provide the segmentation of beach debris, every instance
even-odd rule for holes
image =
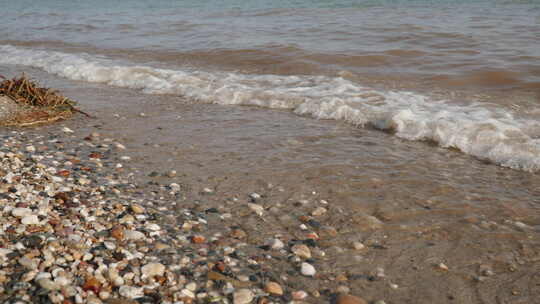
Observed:
[[[87,113],[83,112],[75,107],[76,102],[62,95],[58,91],[49,88],[41,87],[34,81],[29,78],[23,73],[21,76],[10,79],[0,75],[0,96],[6,96],[21,107],[21,111],[5,121],[0,122],[1,125],[16,126],[27,126],[45,123],[48,123],[67,118],[78,112],[90,117]]]

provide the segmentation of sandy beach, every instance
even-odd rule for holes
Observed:
[[[253,108],[198,104],[181,97],[144,95],[137,91],[65,81],[35,70],[35,74],[80,102],[82,109],[97,118],[78,116],[58,124],[26,129],[2,129],[2,195],[1,275],[2,289],[0,302],[8,303],[318,303],[540,303],[540,225],[536,202],[519,200],[523,192],[536,193],[538,177],[484,163],[451,150],[435,149],[424,143],[400,141],[386,133],[328,121],[298,118],[290,113]],[[398,151],[392,171],[370,167],[370,155],[394,152],[381,147],[380,140],[392,142]],[[323,149],[329,145],[364,147],[355,160]],[[470,188],[466,180],[491,175],[489,186]],[[430,171],[440,177],[432,187],[418,188]],[[420,160],[428,162],[423,172],[408,169]],[[442,167],[439,157],[452,160]]]

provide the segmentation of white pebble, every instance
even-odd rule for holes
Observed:
[[[142,274],[143,274],[142,279],[157,276],[161,276],[164,274],[165,270],[165,266],[159,263],[149,263],[141,268]]]
[[[123,297],[130,299],[132,299],[139,298],[144,296],[143,288],[142,287],[140,288],[129,286],[124,285],[119,288],[119,294]]]
[[[253,299],[254,295],[252,291],[248,289],[241,289],[233,293],[233,303],[236,304],[246,304],[250,303]]]
[[[133,230],[126,230],[125,232],[124,230],[124,235],[125,239],[130,240],[140,240],[145,238],[145,235],[141,232]]]
[[[35,215],[28,215],[24,217],[23,217],[21,221],[22,224],[27,225],[36,225],[40,223],[39,218]]]
[[[279,250],[283,248],[284,248],[284,244],[280,239],[274,238],[269,241],[268,244],[272,249]]]
[[[14,208],[11,212],[11,213],[13,216],[21,218],[30,215],[32,215],[32,213],[31,209],[27,208]]]
[[[261,205],[252,203],[248,203],[248,207],[254,212],[258,215],[261,216],[263,215],[264,208]]]
[[[301,265],[301,271],[302,275],[307,276],[314,276],[316,272],[315,268],[311,264],[304,262]]]

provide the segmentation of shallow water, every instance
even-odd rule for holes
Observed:
[[[539,175],[506,168],[481,161],[454,149],[445,149],[431,143],[401,139],[393,134],[370,128],[359,128],[343,121],[319,120],[297,115],[287,110],[269,110],[258,107],[209,104],[174,95],[147,94],[128,88],[114,88],[102,83],[67,80],[27,66],[9,67],[2,71],[10,76],[24,70],[82,103],[82,110],[96,115],[96,119],[77,117],[63,123],[75,131],[79,139],[97,130],[103,138],[114,138],[127,146],[121,153],[132,157],[126,167],[139,169],[134,176],[141,182],[179,183],[192,189],[181,206],[198,206],[202,211],[211,206],[225,206],[236,211],[245,209],[248,194],[255,192],[263,195],[269,214],[262,222],[258,217],[247,222],[241,217],[235,220],[256,232],[254,243],[261,244],[267,238],[280,234],[290,238],[303,238],[300,230],[296,218],[312,211],[314,203],[324,198],[332,216],[320,219],[340,233],[317,243],[326,253],[325,258],[317,261],[317,272],[334,275],[346,273],[353,292],[369,299],[384,298],[387,302],[444,303],[487,303],[501,300],[518,303],[525,303],[537,298],[540,222]],[[319,290],[346,283],[307,279],[299,288]],[[497,273],[484,283],[473,282],[481,265],[489,265]],[[147,175],[154,171],[162,173],[175,169],[179,174],[175,179],[151,178]],[[385,267],[387,279],[373,281],[366,279],[378,267]],[[350,250],[351,240],[360,240],[369,248],[364,251]],[[373,216],[384,224],[379,229],[370,228],[365,215]],[[441,262],[451,266],[450,273],[443,275],[433,267]],[[206,186],[215,190],[215,195],[200,194]],[[59,132],[62,126],[54,125],[44,129]],[[399,284],[398,290],[390,290],[389,283]],[[226,203],[233,197],[240,198],[236,203]],[[286,274],[289,264],[278,270]],[[322,296],[313,303],[326,303]],[[303,200],[307,205],[298,207]]]
[[[532,172],[540,170],[540,110],[538,104],[540,73],[540,4],[536,1],[373,1],[253,1],[248,4],[237,1],[153,1],[100,1],[96,3],[56,0],[38,4],[28,1],[6,3],[0,13],[0,64],[38,68],[67,79],[139,90],[147,94],[163,94],[186,97],[196,102],[226,105],[244,105],[287,110],[300,116],[334,120],[355,126],[378,129],[403,139],[435,143],[439,147],[454,149],[497,165]]]

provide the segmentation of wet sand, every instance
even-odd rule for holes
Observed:
[[[327,303],[334,292],[347,291],[374,303],[381,300],[387,303],[540,303],[540,205],[537,175],[498,167],[454,151],[431,146],[427,143],[403,141],[383,132],[358,128],[334,122],[300,118],[289,113],[245,107],[202,105],[174,96],[150,96],[134,91],[50,78],[43,73],[31,71],[37,77],[47,79],[47,85],[59,88],[68,96],[80,101],[82,110],[96,115],[96,120],[80,117],[30,132],[58,132],[65,125],[82,137],[94,132],[117,139],[128,147],[124,154],[131,156],[130,166],[138,183],[181,184],[184,191],[180,203],[183,207],[201,210],[216,208],[233,213],[232,223],[247,233],[246,242],[254,246],[263,246],[268,238],[279,236],[284,242],[313,238],[312,231],[317,234],[312,262],[318,271],[315,278],[303,277],[288,259],[270,259],[266,267],[277,274],[287,274],[291,277],[282,283],[290,290],[302,289],[310,292],[307,303]],[[255,203],[264,207],[264,216],[256,218],[246,206],[252,193],[260,194]],[[311,215],[319,206],[328,210],[322,215]],[[220,231],[231,227],[210,226],[209,231]],[[178,171],[175,177],[165,176],[171,170]],[[213,190],[209,196],[204,188]]]

